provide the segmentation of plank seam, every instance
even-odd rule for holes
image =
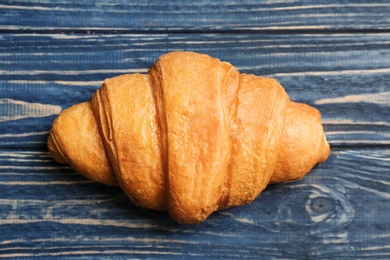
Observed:
[[[74,34],[97,35],[123,35],[134,34],[138,35],[149,34],[268,34],[272,35],[294,34],[298,35],[301,34],[371,34],[390,33],[390,28],[364,29],[342,28],[338,29],[320,28],[284,28],[279,29],[275,28],[270,29],[266,28],[240,29],[235,30],[233,29],[174,29],[164,28],[153,30],[143,29],[145,30],[119,29],[102,29],[98,28],[72,29],[67,28],[45,29],[24,28],[16,29],[0,28],[0,34],[40,34],[44,35],[49,34]]]

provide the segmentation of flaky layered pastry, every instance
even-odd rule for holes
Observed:
[[[63,111],[54,122],[48,140],[48,148],[58,162],[67,163],[87,178],[110,185],[119,185],[134,204],[154,210],[167,210],[172,218],[180,223],[198,223],[204,221],[213,211],[251,203],[270,182],[287,182],[302,178],[314,165],[327,159],[330,149],[324,134],[319,111],[307,105],[290,101],[283,87],[274,79],[239,73],[233,65],[208,56],[190,52],[173,52],[161,56],[146,74],[123,75],[105,80],[101,88],[94,94],[89,102],[77,104]]]

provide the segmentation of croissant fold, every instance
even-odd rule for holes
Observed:
[[[302,178],[316,164],[326,160],[330,151],[321,123],[320,113],[314,107],[290,101],[283,87],[274,79],[239,73],[235,67],[210,56],[189,52],[171,52],[160,57],[146,74],[121,75],[104,81],[102,87],[95,92],[89,102],[77,104],[63,111],[54,121],[48,139],[48,148],[56,161],[69,164],[87,178],[110,185],[119,185],[134,204],[156,210],[167,210],[172,218],[180,223],[200,223],[216,210],[251,203],[269,183],[291,181]]]

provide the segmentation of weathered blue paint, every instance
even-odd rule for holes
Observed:
[[[62,2],[33,0],[0,2],[0,257],[9,258],[37,257],[52,258],[179,258],[326,259],[390,258],[390,120],[390,3],[386,1],[196,1],[169,2],[159,1],[104,1]],[[212,55],[235,65],[241,72],[273,77],[280,81],[293,100],[309,103],[321,110],[327,137],[332,147],[331,157],[299,182],[270,185],[252,204],[217,212],[199,226],[185,226],[174,223],[165,212],[156,212],[134,206],[117,187],[109,187],[86,180],[68,166],[56,163],[47,152],[46,140],[52,121],[62,109],[89,99],[105,78],[125,73],[145,73],[159,55],[174,50],[195,51]]]

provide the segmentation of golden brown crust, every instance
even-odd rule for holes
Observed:
[[[251,202],[267,185],[272,175],[279,145],[281,133],[284,123],[287,105],[289,101],[288,97],[281,85],[276,80],[250,75],[241,74],[240,79],[240,89],[238,95],[238,108],[234,131],[232,133],[232,154],[230,162],[230,168],[231,174],[229,186],[229,194],[227,202],[224,207],[228,207],[246,204]]]
[[[169,212],[172,217],[179,222],[188,223],[196,223],[200,222],[217,209],[221,194],[230,151],[228,112],[226,108],[231,106],[224,104],[225,96],[230,95],[228,102],[234,102],[234,88],[238,88],[238,73],[233,67],[208,56],[191,53],[170,53],[158,59],[157,64],[159,71],[151,75],[160,75],[160,82],[163,104],[162,121],[166,122],[166,141],[168,164],[167,170],[169,189]]]
[[[57,161],[70,164],[74,169],[89,179],[109,185],[117,185],[116,179],[113,174],[112,168],[107,158],[93,113],[88,102],[73,105],[73,106],[63,111],[57,119],[53,123],[49,136],[48,143],[48,148]]]
[[[282,144],[278,153],[278,157],[275,170],[272,177],[271,182],[288,182],[303,178],[305,174],[309,172],[316,163],[320,163],[326,160],[330,152],[330,148],[323,131],[321,120],[321,116],[318,110],[305,104],[290,102],[287,111],[286,121],[281,140]]]
[[[101,88],[92,96],[91,100],[63,111],[53,124],[48,141],[48,148],[58,162],[67,162],[88,178],[108,184],[118,184],[135,204],[157,210],[168,210],[172,218],[181,223],[198,223],[204,221],[214,210],[251,203],[270,182],[284,182],[302,178],[316,163],[323,162],[329,156],[329,147],[323,131],[319,111],[309,106],[291,102],[283,88],[276,80],[239,73],[232,65],[206,55],[184,52],[173,52],[160,57],[146,75],[123,75],[106,80]]]
[[[120,186],[135,204],[145,207],[157,210],[166,209],[166,194],[159,147],[156,144],[158,143],[156,115],[152,92],[148,75],[133,74],[135,75],[123,75],[110,79],[106,80],[100,90],[95,93],[91,100],[96,116],[100,122],[100,129],[109,158]]]

